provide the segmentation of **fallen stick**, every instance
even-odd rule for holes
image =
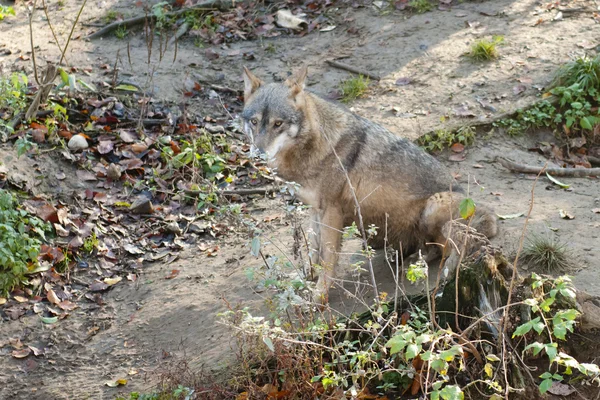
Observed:
[[[229,1],[219,0],[208,0],[190,7],[170,12],[164,14],[164,17],[176,17],[191,11],[212,11],[234,7],[237,4],[246,0],[233,0]],[[114,22],[91,34],[85,38],[89,40],[103,36],[113,31],[122,26],[129,28],[142,24],[147,20],[152,21],[156,20],[156,16],[152,14],[149,14],[132,18]]]
[[[600,176],[600,168],[546,168],[545,172],[553,176],[572,177],[595,177]],[[516,163],[500,157],[496,157],[495,161],[500,163],[504,167],[512,171],[529,174],[539,174],[543,169],[543,167],[531,166]]]
[[[346,64],[331,60],[326,60],[327,64],[328,64],[333,67],[351,72],[356,74],[365,76],[369,78],[378,81],[382,79],[379,76],[359,69]]]
[[[203,84],[207,86],[216,91],[218,91],[232,94],[237,95],[243,95],[243,90],[239,89],[236,89],[211,83],[207,78],[205,78],[198,74],[194,73],[195,78],[199,81],[198,82]]]
[[[265,195],[274,193],[276,190],[272,188],[257,188],[253,189],[246,189],[228,190],[218,191],[217,194],[224,196],[233,196],[237,195],[241,196],[250,195],[257,195],[255,194]],[[184,194],[194,196],[205,192],[198,190],[186,190]]]

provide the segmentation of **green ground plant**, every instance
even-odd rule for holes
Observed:
[[[14,8],[11,6],[0,5],[0,21],[4,20],[6,17],[7,16],[11,15],[14,16],[16,15]]]
[[[480,39],[475,41],[471,46],[470,51],[468,55],[472,60],[477,61],[487,61],[492,60],[498,58],[499,54],[497,48],[498,45],[502,43],[504,39],[503,36],[496,35],[498,36],[493,36],[492,40],[486,39]]]
[[[475,141],[475,135],[476,133],[474,128],[469,126],[459,128],[455,131],[451,131],[446,129],[440,129],[436,130],[432,133],[425,134],[418,139],[417,142],[423,149],[430,152],[441,151],[452,146],[454,143],[459,143],[465,146],[471,146]]]
[[[523,261],[537,268],[546,273],[566,272],[572,265],[571,257],[568,251],[567,244],[561,242],[554,236],[534,234],[528,238],[528,242],[523,250],[522,257]]]
[[[420,14],[425,13],[432,10],[434,8],[433,7],[432,3],[428,0],[411,0],[408,4],[409,7],[417,13]]]
[[[566,64],[558,70],[548,92],[544,95],[544,99],[525,110],[521,110],[513,117],[501,120],[493,125],[506,129],[508,135],[519,135],[532,129],[546,127],[563,132],[568,136],[575,134],[580,134],[587,138],[588,144],[600,143],[600,137],[593,132],[600,123],[600,55],[594,58],[583,57]]]
[[[29,214],[19,207],[17,199],[6,190],[0,189],[0,294],[5,295],[15,287],[24,282],[26,274],[34,270],[38,264],[37,259],[42,243],[46,238],[46,234],[52,230],[49,224],[36,217]]]
[[[28,89],[28,80],[26,75],[22,73],[14,73],[9,76],[4,77],[0,77],[0,135],[13,132],[13,130],[8,124],[13,117],[24,111],[26,104],[26,96]]]
[[[369,82],[369,78],[359,75],[358,77],[354,77],[346,80],[341,83],[341,89],[342,95],[341,102],[347,103],[363,96],[366,92],[368,88]]]

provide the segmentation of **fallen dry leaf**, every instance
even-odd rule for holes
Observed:
[[[172,279],[178,276],[181,270],[173,269],[169,275],[165,276],[165,279]]]
[[[47,292],[47,298],[50,303],[55,304],[59,304],[60,302],[60,300],[52,289]]]
[[[572,220],[576,217],[575,216],[571,214],[566,211],[561,209],[560,211],[559,209],[559,214],[562,219],[571,220]]]
[[[28,300],[28,299],[22,296],[19,296],[17,295],[12,297],[17,301],[21,303],[27,302]]]
[[[30,353],[31,355],[31,350],[29,347],[18,350],[13,350],[12,353],[11,353],[14,358],[21,359],[27,357]]]

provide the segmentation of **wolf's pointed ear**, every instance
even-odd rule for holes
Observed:
[[[254,93],[263,83],[260,79],[253,74],[246,66],[243,67],[244,71],[243,75],[244,81],[244,100],[246,101],[249,99],[250,95]]]
[[[285,81],[285,84],[291,88],[293,97],[299,93],[303,90],[305,86],[305,82],[307,74],[307,66],[305,65]]]

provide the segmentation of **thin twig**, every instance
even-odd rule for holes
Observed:
[[[600,176],[600,168],[551,168],[531,166],[517,163],[508,160],[501,157],[496,157],[495,161],[496,161],[509,170],[529,174],[539,174],[544,171],[551,175],[566,177],[595,177]]]
[[[215,0],[208,0],[190,7],[175,11],[164,13],[164,17],[176,17],[188,12],[199,11],[214,11],[219,9],[235,7],[235,5],[246,0],[233,0],[229,1]],[[145,21],[150,20],[154,21],[158,18],[153,14],[146,16],[140,16],[120,21],[116,21],[93,33],[87,36],[86,39],[94,39],[105,35],[117,29],[122,26],[129,28],[145,23]]]
[[[359,227],[362,237],[362,246],[364,251],[367,252],[368,248],[368,243],[360,206],[356,193],[346,169],[343,163],[331,142],[326,137],[332,151],[339,163],[341,169],[345,177],[354,201],[359,223]],[[370,275],[375,297],[375,301],[378,307],[380,307],[380,300],[372,261],[372,257],[367,255]]]
[[[379,76],[363,70],[361,70],[352,66],[332,60],[326,60],[326,63],[333,67],[351,72],[360,75],[364,76],[377,81],[382,80]]]
[[[29,19],[30,41],[32,55],[32,59],[34,72],[34,76],[35,80],[39,87],[41,84],[38,76],[37,65],[36,61],[34,44],[33,37],[33,30],[32,26],[33,20],[33,16],[36,9],[37,1],[38,0],[34,0],[34,1],[30,15]]]
[[[531,193],[530,204],[529,208],[524,224],[519,242],[519,246],[517,251],[513,265],[513,270],[509,287],[507,302],[507,305],[510,305],[511,301],[517,273],[517,266],[519,257],[523,247],[525,235],[530,217],[533,209],[534,203],[534,192],[535,188],[540,176],[547,166],[547,162],[539,172],[532,186]],[[504,309],[504,314],[501,323],[501,329],[499,330],[502,334],[499,337],[505,336],[507,327],[508,326],[507,321],[508,320],[510,307],[508,306]]]

